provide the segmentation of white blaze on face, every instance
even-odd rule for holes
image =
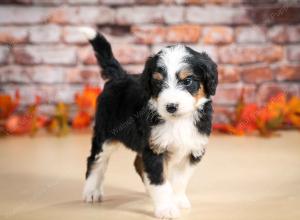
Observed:
[[[178,85],[178,80],[175,74],[186,67],[187,67],[187,63],[184,62],[184,58],[190,55],[186,50],[184,46],[180,45],[176,45],[176,46],[168,48],[163,49],[159,61],[158,65],[164,67],[167,73],[167,77],[166,82],[167,87],[162,90],[157,99],[157,109],[159,113],[162,117],[167,118],[172,117],[172,115],[166,111],[166,105],[172,103],[178,105],[178,109],[174,115],[179,116],[185,115],[194,111],[196,103],[194,98],[187,90],[183,88]]]

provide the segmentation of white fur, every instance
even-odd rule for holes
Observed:
[[[151,133],[150,142],[154,146],[160,148],[156,152],[161,152],[166,151],[170,152],[172,156],[172,161],[181,162],[182,159],[187,156],[194,151],[201,151],[204,146],[208,143],[208,138],[206,135],[200,134],[194,124],[195,119],[195,115],[190,115],[186,117],[180,117],[172,119],[167,120],[163,123],[152,128]]]
[[[95,38],[97,34],[97,33],[93,28],[89,27],[80,27],[79,30],[81,32],[86,36],[88,40],[91,40]]]
[[[169,219],[176,218],[180,216],[180,212],[175,202],[173,195],[173,191],[171,186],[169,182],[167,181],[166,181],[162,184],[158,185],[154,185],[150,184],[150,182],[146,174],[144,172],[144,181],[146,188],[150,195],[154,203],[155,215],[158,218],[165,219]]]
[[[168,169],[168,177],[170,180],[174,193],[175,201],[179,208],[182,208],[187,209],[191,208],[191,204],[186,195],[186,190],[188,182],[193,173],[195,166],[191,166],[189,159],[190,158],[185,158],[187,159],[183,159],[181,163],[177,164],[169,164]]]
[[[198,100],[197,100],[184,88],[178,84],[178,80],[176,74],[180,71],[186,67],[185,58],[190,56],[183,45],[176,45],[175,47],[165,48],[162,50],[159,59],[158,64],[161,68],[165,68],[167,74],[167,78],[165,82],[167,87],[162,90],[158,97],[156,101],[150,100],[157,110],[160,115],[165,119],[173,118],[191,114],[198,108],[202,107],[204,103],[209,100],[204,97]],[[166,111],[166,105],[171,103],[178,104],[178,109],[175,113],[171,114]]]
[[[189,56],[189,55],[184,46],[182,45],[177,45],[174,47],[166,48],[162,49],[158,65],[165,67],[168,73],[168,78],[170,81],[175,80],[176,72],[184,67],[185,63],[182,61],[184,61],[184,57]]]
[[[158,104],[157,109],[159,113],[162,117],[166,119],[174,117],[179,117],[187,114],[191,114],[195,109],[196,101],[194,97],[187,91],[179,88],[170,87],[163,90],[162,91],[159,95],[157,100]],[[172,103],[178,104],[178,109],[175,114],[175,115],[168,113],[166,109],[166,105]]]
[[[108,162],[111,155],[117,148],[119,144],[113,143],[109,142],[111,141],[105,141],[102,147],[103,151],[96,155],[96,159],[92,168],[91,169],[90,174],[86,180],[83,192],[83,199],[87,202],[98,202],[102,200],[103,194],[103,187],[104,175],[107,168]]]

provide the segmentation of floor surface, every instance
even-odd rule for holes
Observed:
[[[120,149],[112,156],[106,177],[104,202],[96,204],[89,204],[81,202],[81,197],[85,168],[85,161],[89,151],[90,135],[79,134],[60,138],[44,136],[32,138],[27,137],[7,138],[0,138],[0,219],[30,220],[77,219],[93,220],[128,219],[154,219],[151,201],[144,192],[144,188],[132,165],[134,154],[128,150]],[[214,135],[210,140],[206,155],[197,168],[188,188],[188,195],[193,206],[191,210],[182,212],[181,219],[224,220],[300,220],[300,132],[283,132],[279,137],[268,139],[253,137],[238,137]]]

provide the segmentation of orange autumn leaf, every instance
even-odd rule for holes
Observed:
[[[242,130],[246,132],[251,132],[255,130],[257,128],[256,123],[256,115],[258,110],[258,106],[255,104],[249,104],[243,106],[240,111],[238,120],[236,121],[235,126],[238,130]]]
[[[88,113],[84,112],[79,112],[74,118],[72,122],[72,127],[78,129],[85,128],[89,126],[91,122],[91,117]]]
[[[31,130],[33,121],[31,117],[28,115],[11,115],[7,120],[5,124],[5,128],[7,132],[7,133],[12,134],[19,135],[29,133]]]
[[[94,109],[96,108],[96,104],[97,98],[101,91],[100,89],[101,88],[95,87],[86,86],[81,94],[77,93],[75,97],[75,101],[79,108],[82,109],[90,108]]]
[[[223,133],[227,133],[235,135],[243,135],[245,134],[243,130],[239,129],[238,129],[235,127],[229,124],[219,124],[217,123],[213,125],[213,129],[214,131],[218,131]]]
[[[290,100],[287,104],[287,110],[285,118],[286,121],[294,126],[298,128],[300,128],[300,99],[297,97],[295,96],[290,99]]]
[[[18,106],[19,105],[20,97],[19,90],[16,90],[15,95],[14,101],[11,97],[11,96],[4,94],[0,94],[0,119],[4,119],[9,117],[15,110]]]
[[[231,123],[214,126],[215,129],[221,132],[239,135],[238,134],[242,133],[251,133],[257,130],[261,136],[270,136],[272,132],[276,129],[282,128],[287,124],[300,128],[300,98],[294,97],[288,101],[287,100],[286,94],[282,93],[277,94],[268,101],[265,106],[260,107],[255,104],[247,104],[244,102],[243,91],[237,104],[234,119]]]
[[[81,94],[76,94],[75,99],[75,101],[79,109],[77,115],[73,118],[72,123],[72,127],[75,128],[84,128],[89,126],[91,122],[96,109],[97,99],[97,98],[101,92],[101,88],[95,87],[86,86]]]

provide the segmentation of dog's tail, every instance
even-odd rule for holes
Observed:
[[[89,27],[81,27],[80,30],[87,37],[93,48],[97,59],[98,63],[102,69],[102,73],[101,74],[104,79],[115,79],[120,78],[126,75],[126,71],[122,68],[121,64],[117,61],[113,54],[110,43],[109,43],[103,35],[95,30]]]

